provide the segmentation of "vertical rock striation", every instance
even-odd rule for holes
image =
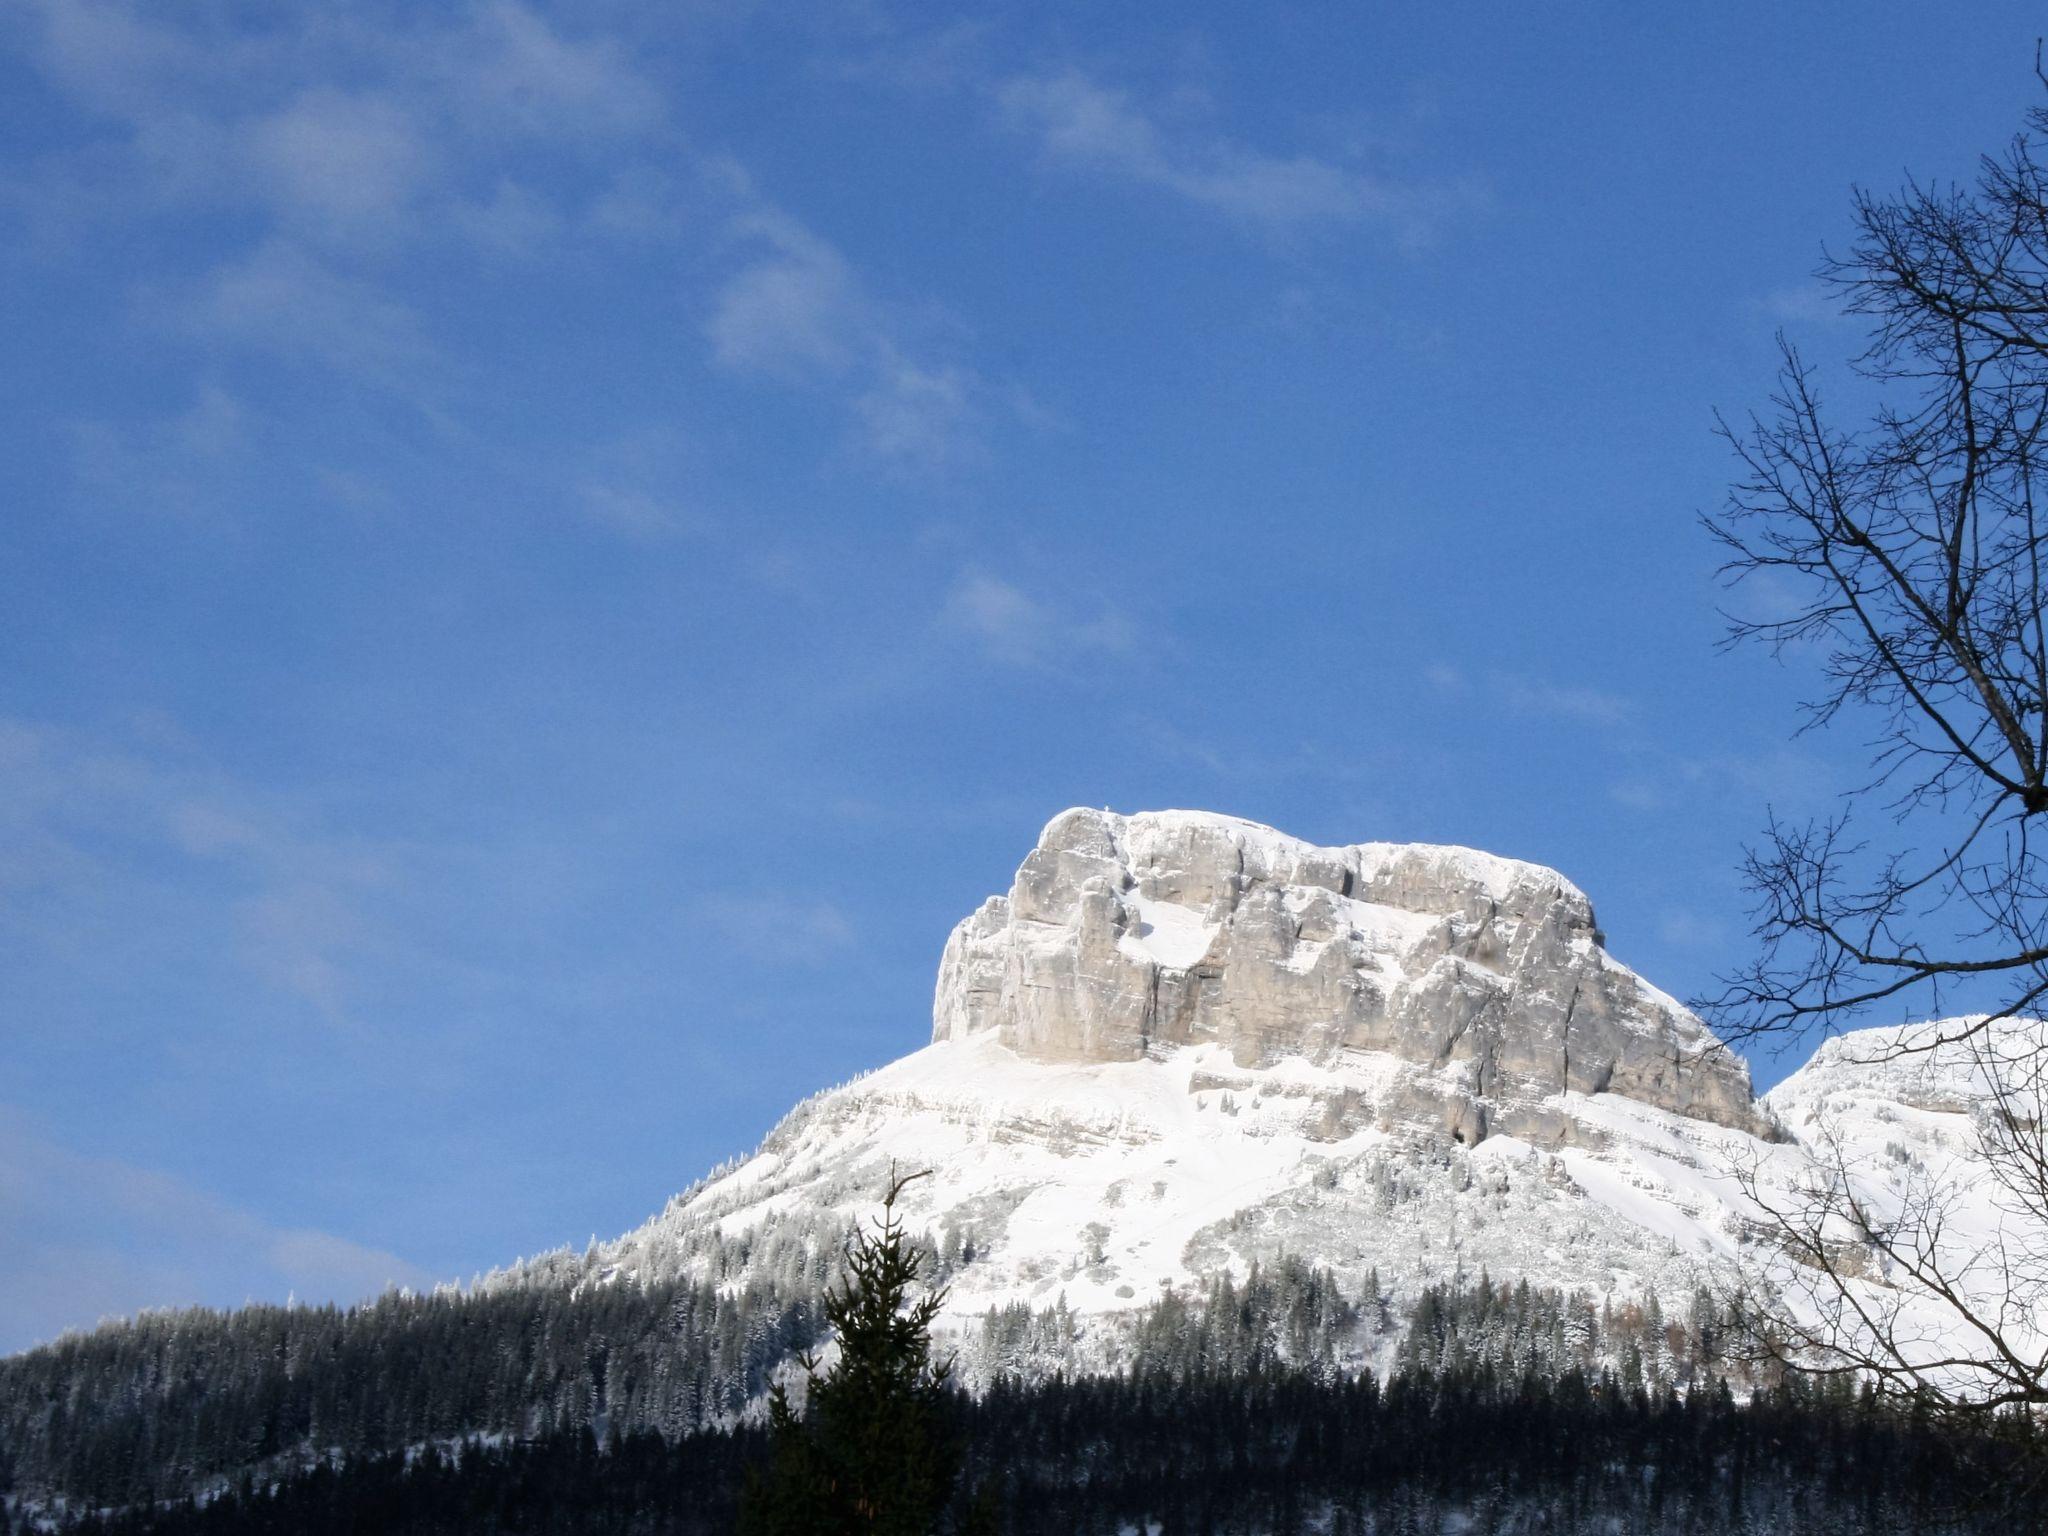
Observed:
[[[1317,1065],[1372,1052],[1408,1065],[1369,1111],[1383,1122],[1438,1122],[1468,1144],[1501,1132],[1552,1145],[1575,1135],[1564,1092],[1620,1094],[1678,1114],[1764,1134],[1745,1066],[1692,1014],[1607,955],[1587,897],[1555,871],[1462,848],[1381,843],[1321,848],[1237,818],[1175,810],[1131,816],[1075,808],[1050,821],[1005,896],[992,897],[954,929],[943,954],[935,999],[933,1040],[959,1040],[990,1031],[1021,1056],[1046,1061],[1123,1062],[1182,1045],[1219,1042],[1246,1068],[1297,1056]]]

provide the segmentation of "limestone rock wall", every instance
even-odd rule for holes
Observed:
[[[1254,823],[1198,812],[1126,815],[1076,808],[1053,818],[1018,871],[1008,896],[992,897],[954,929],[941,962],[934,1007],[935,1041],[991,1031],[1018,1053],[1040,1060],[1127,1061],[1173,1046],[1217,1041],[1244,1067],[1297,1055],[1324,1066],[1376,1052],[1408,1065],[1368,1111],[1383,1122],[1439,1123],[1469,1143],[1500,1132],[1552,1144],[1575,1134],[1560,1091],[1621,1094],[1684,1115],[1763,1133],[1745,1064],[1717,1043],[1699,1019],[1606,955],[1587,897],[1555,871],[1470,850],[1422,845],[1311,846]]]

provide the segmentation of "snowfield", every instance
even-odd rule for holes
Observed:
[[[675,1201],[655,1220],[601,1250],[610,1272],[691,1270],[711,1233],[726,1243],[751,1234],[756,1252],[816,1253],[850,1222],[872,1216],[890,1170],[932,1170],[904,1193],[909,1225],[972,1254],[952,1275],[947,1318],[963,1339],[990,1308],[1064,1306],[1107,1357],[1116,1347],[1116,1315],[1288,1254],[1328,1268],[1355,1294],[1373,1283],[1398,1303],[1433,1282],[1481,1275],[1620,1301],[1657,1296],[1674,1311],[1703,1286],[1724,1292],[1758,1280],[1783,1288],[1785,1262],[1768,1240],[1758,1197],[1789,1211],[1816,1165],[1815,1143],[1769,1141],[1611,1094],[1571,1095],[1559,1106],[1582,1139],[1547,1150],[1505,1135],[1469,1147],[1407,1128],[1330,1134],[1332,1103],[1375,1095],[1414,1066],[1366,1052],[1324,1068],[1293,1058],[1262,1069],[1238,1068],[1221,1046],[1183,1047],[1140,1062],[1058,1064],[1026,1060],[989,1037],[932,1045],[800,1107],[746,1160]],[[1856,1067],[1860,1035],[1833,1042],[1768,1098],[1796,1135],[1833,1127],[1874,1200],[1900,1200],[1917,1175],[1961,1180],[1976,1145],[1967,1106],[1930,1109],[1886,1094],[1902,1077],[1955,1087],[1950,1068]],[[1980,1187],[1961,1213],[1957,1241],[1988,1242],[2008,1215]],[[1949,1319],[1923,1307],[1917,1325],[1933,1349]]]

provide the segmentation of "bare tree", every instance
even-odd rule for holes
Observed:
[[[1881,1054],[1962,1053],[1975,1071],[1979,1165],[1998,1190],[2000,1220],[1966,1236],[1950,1221],[1958,1190],[1910,1183],[1876,1203],[1867,1172],[1823,1155],[1797,1197],[1764,1209],[1801,1292],[1759,1320],[1790,1366],[1852,1373],[1934,1410],[1983,1419],[2048,1405],[2048,1185],[2041,1013],[2048,995],[2048,650],[2043,579],[2048,418],[2048,109],[2036,108],[2004,152],[1984,158],[1973,183],[1856,195],[1854,244],[1821,268],[1844,313],[1868,322],[1868,346],[1851,364],[1857,424],[1844,428],[1824,404],[1817,372],[1781,334],[1779,383],[1767,411],[1719,428],[1742,464],[1723,511],[1705,521],[1728,554],[1723,574],[1748,591],[1729,636],[1820,667],[1804,727],[1870,726],[1873,768],[1828,820],[1772,823],[1745,863],[1758,921],[1759,951],[1706,1009],[1729,1039],[1835,1030],[1871,1011],[1936,1020],[1961,1004],[1969,1016],[1882,1038]]]

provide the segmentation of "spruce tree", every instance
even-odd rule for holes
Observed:
[[[822,1373],[815,1353],[798,1356],[807,1380],[806,1405],[800,1417],[779,1383],[771,1395],[772,1456],[767,1470],[750,1475],[740,1518],[743,1536],[926,1536],[940,1528],[960,1466],[962,1449],[949,1423],[946,1383],[952,1362],[933,1360],[930,1328],[944,1301],[943,1287],[910,1299],[923,1268],[924,1251],[908,1242],[896,1206],[904,1187],[923,1174],[893,1175],[881,1213],[871,1230],[857,1228],[847,1241],[845,1277],[825,1297],[824,1315],[838,1345],[837,1359]]]

